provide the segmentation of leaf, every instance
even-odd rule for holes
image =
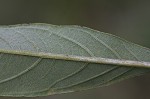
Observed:
[[[74,26],[60,26],[44,24],[23,24],[25,25],[3,26],[0,27],[0,96],[12,96],[16,97],[23,96],[27,97],[40,96],[44,96],[54,94],[64,93],[82,90],[104,86],[120,81],[127,78],[137,76],[146,73],[150,72],[150,50],[141,46],[134,44],[117,37],[113,35],[101,32],[84,27]]]

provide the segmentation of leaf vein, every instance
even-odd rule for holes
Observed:
[[[30,67],[29,67],[23,71],[14,76],[10,77],[0,81],[0,84],[4,83],[17,78],[23,75],[31,70],[39,64],[42,60],[42,58],[37,59]]]
[[[85,69],[88,65],[88,63],[86,63],[82,66],[76,71],[68,75],[63,78],[56,80],[56,83],[55,81],[52,85],[51,84],[49,89],[54,87],[52,86],[54,86],[58,83],[71,77],[75,75]]]
[[[24,38],[31,44],[33,45],[33,46],[36,50],[37,51],[41,49],[39,48],[38,48],[36,44],[32,41],[29,39],[27,38],[29,37],[27,37],[18,30],[13,29],[11,29],[15,31],[15,33],[19,34]]]
[[[67,40],[70,41],[75,44],[79,46],[86,51],[89,55],[94,57],[95,55],[91,52],[93,51],[90,51],[87,47],[80,43],[74,40],[61,35],[60,35],[57,33],[52,32],[52,34]],[[31,28],[32,29],[44,30],[50,32],[48,29],[39,28],[33,27],[26,27],[27,29]],[[59,32],[61,32],[60,30]]]
[[[120,59],[121,59],[121,58],[118,52],[114,50],[112,49],[114,48],[112,48],[107,44],[103,41],[99,39],[95,36],[87,31],[79,29],[77,29],[88,34],[92,37],[97,41],[103,45],[107,48],[114,54],[115,54],[116,57]],[[75,28],[70,28],[73,29]]]
[[[82,84],[86,82],[97,78],[103,75],[107,74],[107,73],[112,71],[118,69],[118,65],[117,67],[109,68],[111,69],[106,70],[99,74],[89,78],[83,81],[76,83],[75,83],[71,85],[69,85],[65,87],[57,88],[60,89],[64,89],[70,87],[71,87]],[[57,90],[57,89],[56,88],[56,90]]]

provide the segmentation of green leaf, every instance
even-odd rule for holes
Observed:
[[[24,96],[28,97],[35,96],[42,96],[54,94],[64,93],[82,90],[104,86],[111,84],[118,81],[150,72],[150,51],[149,49],[129,42],[113,35],[101,32],[84,27],[74,26],[60,26],[44,24],[28,24],[24,25],[4,26],[0,26],[0,96],[15,96],[13,97]]]

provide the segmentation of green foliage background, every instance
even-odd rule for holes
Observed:
[[[69,25],[70,24],[74,24],[78,25],[85,26],[98,30],[114,34],[133,42],[150,48],[150,5],[150,1],[148,0],[92,0],[0,0],[0,24],[3,25],[17,24],[28,23],[46,23],[60,25],[65,24]],[[66,94],[56,95],[51,96],[47,97],[37,97],[32,99],[94,99],[150,99],[150,85],[149,87],[150,79],[150,74],[149,74],[124,81],[120,83],[114,84],[110,86],[96,89],[79,92]],[[17,98],[12,98],[0,97],[0,99],[19,99]],[[25,99],[24,97],[20,99]],[[28,98],[31,99],[33,98]]]

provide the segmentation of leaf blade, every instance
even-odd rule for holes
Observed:
[[[1,71],[0,80],[0,96],[41,96],[45,95],[62,93],[66,92],[75,91],[104,86],[113,82],[119,81],[123,79],[149,72],[150,63],[150,50],[146,48],[140,46],[126,41],[110,34],[105,33],[93,30],[88,28],[76,26],[59,26],[43,24],[32,24],[28,25],[10,26],[4,27],[0,27],[0,51],[1,55],[0,64],[0,73]]]

